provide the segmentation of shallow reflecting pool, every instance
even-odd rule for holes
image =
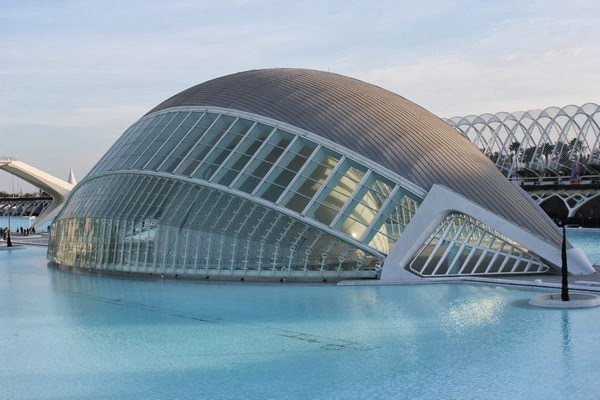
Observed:
[[[598,367],[600,360],[600,308],[565,311],[533,308],[526,303],[536,292],[484,286],[435,284],[431,285],[350,287],[295,285],[228,284],[133,280],[75,274],[46,267],[45,247],[0,251],[0,398],[39,399],[113,399],[120,398],[167,399],[596,399],[600,390]]]

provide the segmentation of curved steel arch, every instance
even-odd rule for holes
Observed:
[[[486,154],[491,157],[490,140],[484,137],[488,131],[495,137],[493,141],[501,147],[494,161],[496,165],[509,179],[520,177],[519,172],[536,165],[545,167],[543,175],[558,176],[565,173],[576,163],[582,171],[595,171],[600,164],[600,123],[595,117],[600,114],[600,105],[593,103],[587,103],[581,106],[568,105],[561,108],[552,106],[542,110],[532,110],[511,113],[501,112],[493,114],[488,113],[477,116],[453,117],[444,121],[470,140]],[[509,149],[513,142],[520,142],[520,149],[513,155]],[[544,148],[549,144],[554,146],[550,154],[544,154]],[[537,128],[540,132],[539,137],[533,134]],[[476,126],[484,122],[485,128]],[[469,138],[475,132],[475,139]],[[508,169],[507,159],[511,161]],[[526,156],[525,149],[530,150]]]

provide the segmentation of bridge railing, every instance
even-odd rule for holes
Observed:
[[[600,175],[585,175],[581,176],[577,179],[572,179],[570,175],[563,175],[565,176],[543,177],[514,177],[510,178],[510,181],[515,184],[523,186],[556,185],[571,185],[575,186],[580,185],[593,185],[600,184]]]

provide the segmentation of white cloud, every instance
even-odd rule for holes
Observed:
[[[354,75],[361,79],[377,84],[400,94],[441,116],[447,117],[488,112],[515,111],[600,101],[597,89],[600,85],[600,75],[597,70],[600,63],[600,45],[595,37],[598,18],[589,17],[561,19],[556,16],[551,18],[528,19],[522,18],[503,22],[461,49],[448,49],[444,52],[431,52],[419,55],[408,61],[403,60],[392,65],[357,71]]]

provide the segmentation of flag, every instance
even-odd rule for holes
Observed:
[[[580,170],[578,165],[577,162],[574,162],[572,167],[571,174],[571,182],[574,183],[579,183],[580,175]]]

